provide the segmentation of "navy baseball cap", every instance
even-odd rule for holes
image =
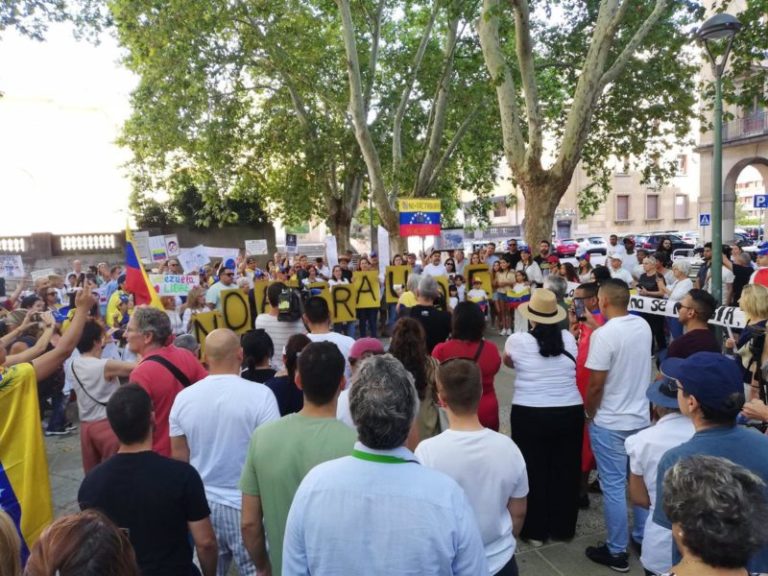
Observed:
[[[661,372],[665,375],[678,381],[686,393],[695,397],[700,404],[715,409],[720,408],[732,394],[744,392],[742,371],[740,366],[732,359],[719,353],[709,352],[698,352],[685,359],[673,358],[665,360],[661,366]]]
[[[758,246],[757,255],[759,256],[763,256],[768,255],[768,242],[765,242]]]
[[[646,395],[650,402],[658,406],[671,409],[678,409],[679,407],[677,400],[677,386],[674,380],[668,377],[663,376],[659,380],[652,382],[647,391]]]

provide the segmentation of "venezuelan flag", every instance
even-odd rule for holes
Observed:
[[[30,550],[44,529],[53,519],[53,508],[47,460],[41,427],[35,370],[31,364],[26,363],[0,369],[0,465],[0,506],[13,520],[22,538],[22,563],[26,562]]]
[[[399,229],[401,237],[414,236],[418,236],[439,235],[441,231],[441,207],[440,200],[434,200],[420,199],[414,200],[399,200]]]
[[[150,305],[161,310],[164,309],[156,291],[150,282],[141,262],[136,250],[132,234],[129,228],[126,228],[126,282],[125,284],[127,291],[133,294],[135,305]]]

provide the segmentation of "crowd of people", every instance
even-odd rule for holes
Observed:
[[[38,279],[28,291],[22,283],[5,302],[0,325],[0,395],[24,385],[38,393],[42,434],[55,437],[78,430],[65,416],[72,397],[77,408],[84,477],[77,496],[82,512],[57,519],[35,543],[22,569],[18,527],[0,510],[0,574],[39,576],[226,575],[234,562],[240,575],[385,574],[518,575],[515,552],[519,538],[535,546],[575,538],[579,510],[590,507],[590,489],[601,490],[606,539],[584,550],[590,560],[619,572],[629,572],[629,550],[636,548],[646,574],[730,574],[729,570],[768,572],[768,530],[764,526],[768,477],[766,322],[768,318],[768,248],[759,248],[755,264],[744,251],[724,249],[724,267],[746,283],[727,282],[723,301],[741,307],[747,326],[719,340],[709,325],[719,304],[709,293],[708,246],[697,273],[663,241],[653,254],[635,249],[632,239],[611,236],[606,265],[559,260],[545,239],[536,253],[512,240],[500,251],[493,242],[466,258],[463,250],[394,256],[390,265],[411,267],[395,303],[359,310],[357,323],[334,323],[328,300],[311,291],[319,283],[351,283],[355,273],[380,270],[377,255],[343,254],[332,268],[321,258],[275,256],[261,266],[253,256],[198,270],[200,281],[185,298],[164,297],[163,309],[134,305],[121,267],[101,264],[87,271],[75,260],[71,274]],[[221,308],[225,290],[240,289],[248,296],[256,280],[268,280],[267,308],[242,335],[219,327],[199,342],[190,333],[195,315]],[[515,370],[509,435],[501,434],[495,380],[503,364]],[[632,293],[672,301],[677,317],[630,310]],[[293,286],[304,292],[298,317],[281,316],[282,297]],[[469,263],[486,267],[492,293],[482,289],[483,279],[466,287],[463,273]],[[159,271],[182,274],[178,260],[170,259]],[[488,334],[505,336],[501,350]]]

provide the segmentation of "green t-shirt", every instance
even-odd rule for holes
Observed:
[[[278,575],[282,573],[282,554],[284,533],[288,515],[293,498],[302,480],[313,467],[323,462],[350,455],[357,437],[356,431],[334,418],[311,418],[296,414],[292,414],[259,427],[252,436],[240,482],[241,491],[246,495],[260,496],[272,573]]]

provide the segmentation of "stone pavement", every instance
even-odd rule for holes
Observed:
[[[553,542],[536,549],[522,542],[518,543],[517,558],[521,576],[595,576],[617,574],[611,569],[594,564],[585,557],[584,548],[604,538],[601,495],[590,494],[592,508],[580,512],[576,538],[570,542]],[[46,443],[54,504],[56,517],[78,510],[77,493],[83,475],[78,434],[65,437],[46,438]],[[503,366],[496,380],[496,389],[500,406],[502,432],[509,434],[509,417],[515,371]],[[630,552],[630,575],[643,576],[644,572],[637,557]],[[505,338],[488,334],[502,352]],[[234,567],[230,574],[238,573]]]

